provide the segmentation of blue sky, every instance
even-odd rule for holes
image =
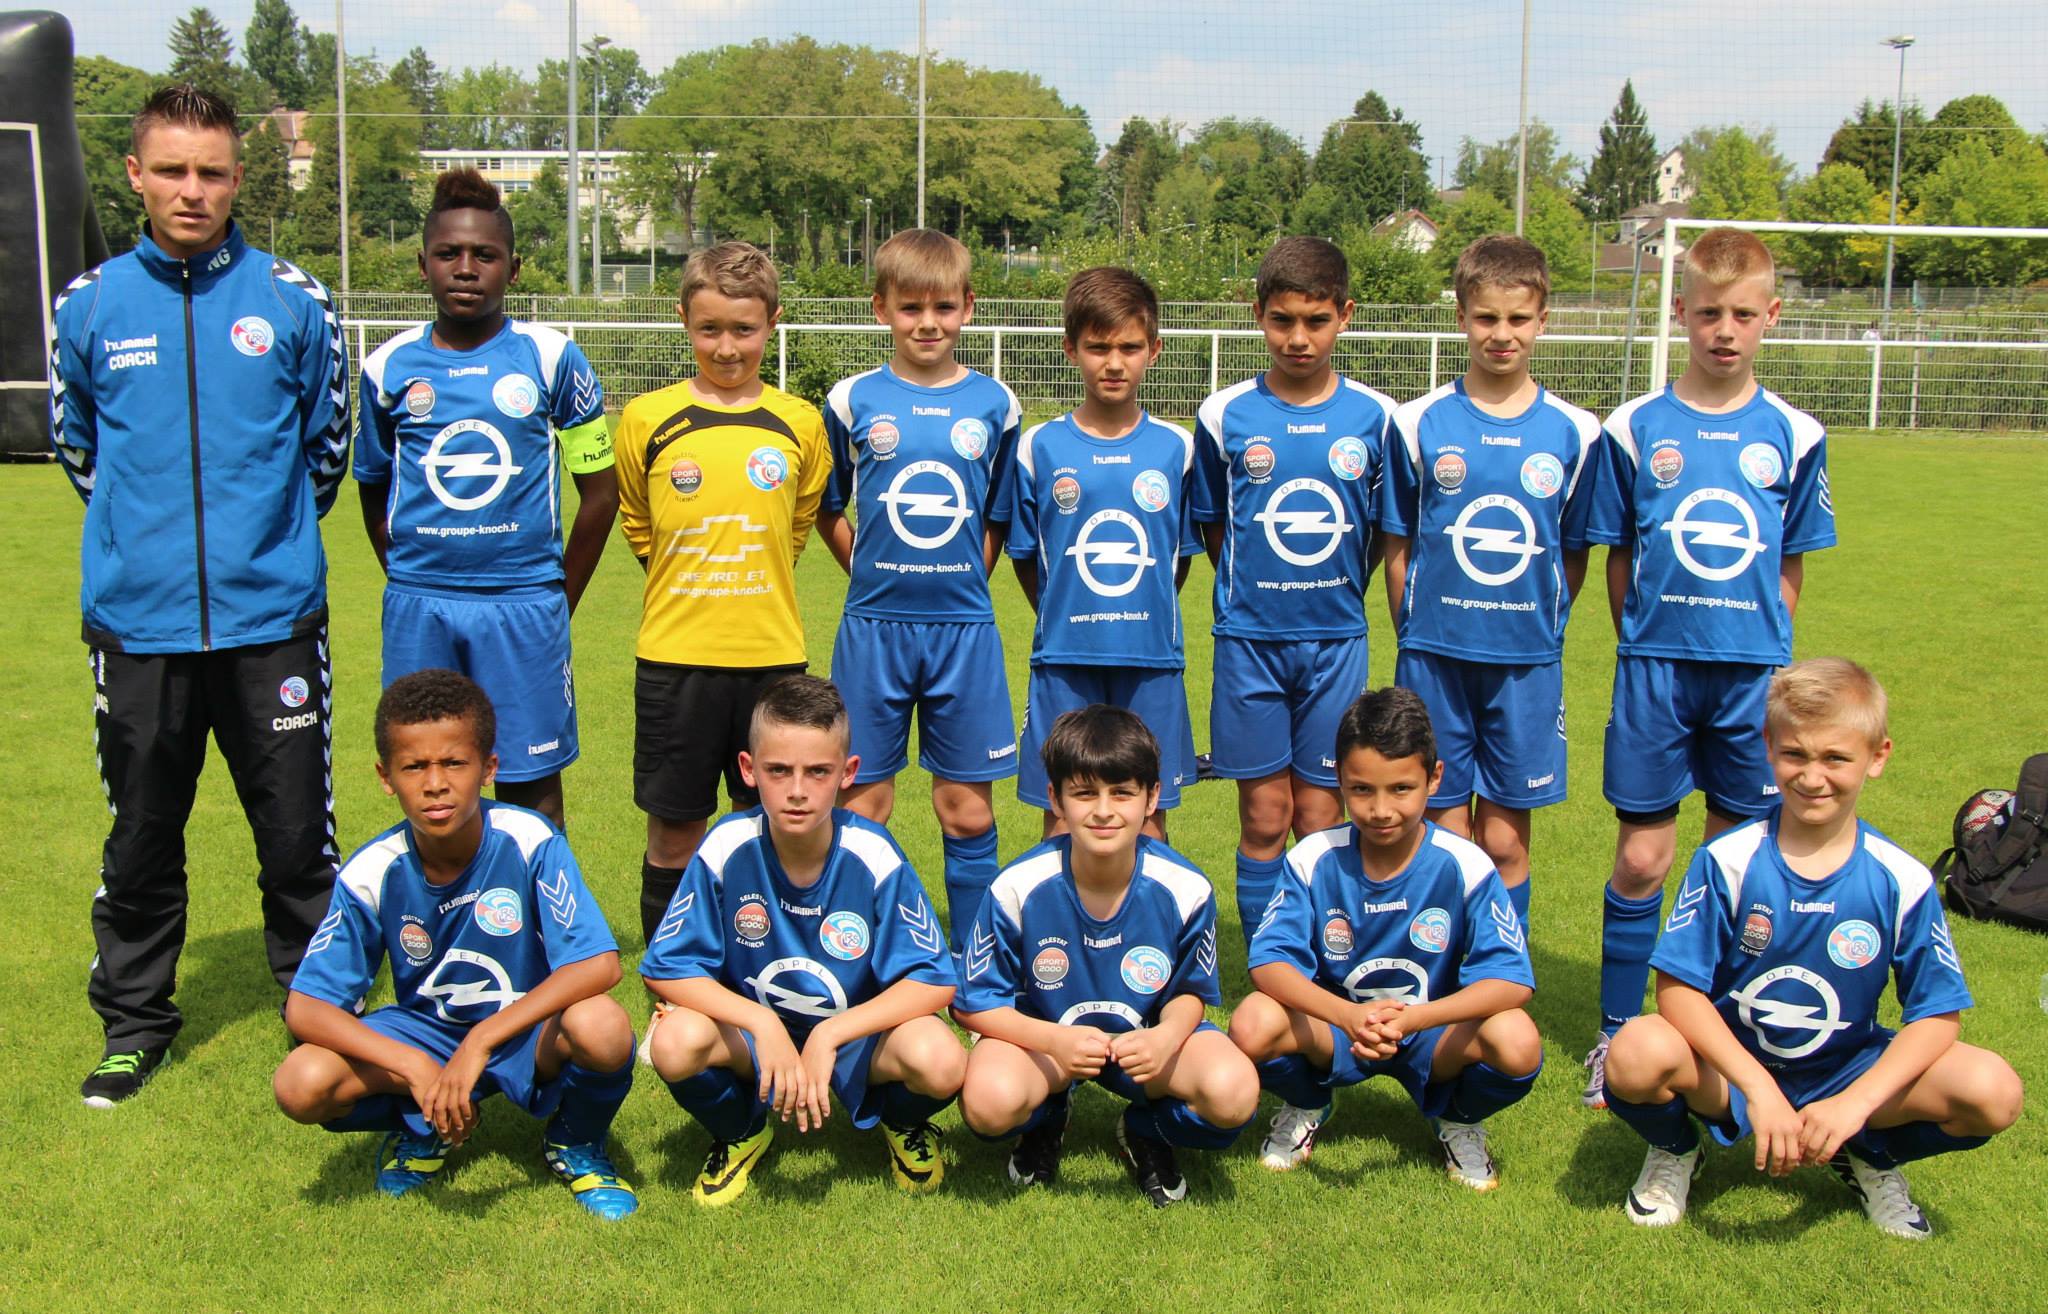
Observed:
[[[1221,115],[1264,116],[1301,136],[1309,147],[1370,88],[1422,125],[1432,157],[1454,154],[1461,137],[1495,140],[1514,132],[1519,88],[1520,6],[1302,1],[1286,6],[1239,0],[1036,1],[1028,6],[929,0],[929,44],[940,55],[1035,72],[1087,111],[1099,136],[1110,139],[1127,116],[1166,117],[1191,127]],[[1831,130],[1864,97],[1891,98],[1898,56],[1880,40],[1900,31],[1919,37],[1906,59],[1906,95],[1932,109],[1955,95],[1998,95],[2032,131],[2048,124],[2048,5],[1982,0],[1798,4],[1777,0],[1720,0],[1719,4],[1536,0],[1531,48],[1531,113],[1557,126],[1567,149],[1585,159],[1625,77],[1633,79],[1660,142],[1671,144],[1695,127],[1731,123],[1776,130],[1780,147],[1803,173],[1814,167]],[[578,29],[632,46],[657,70],[685,50],[805,32],[818,38],[913,50],[916,38],[916,0],[582,0]],[[392,59],[417,42],[444,68],[499,61],[529,68],[568,43],[565,0],[479,0],[471,7],[419,0],[351,0],[344,18],[349,49]],[[81,52],[161,68],[176,7],[139,0],[77,0],[68,7]],[[253,0],[218,0],[212,7],[240,42]],[[300,3],[300,17],[317,30],[333,30],[334,8]]]

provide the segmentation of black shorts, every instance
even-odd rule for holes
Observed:
[[[719,668],[678,666],[636,659],[634,800],[645,813],[672,823],[707,819],[718,811],[718,788],[721,777],[734,810],[755,805],[759,795],[740,778],[736,756],[746,746],[750,718],[760,690],[783,676],[804,672],[804,665],[757,668]]]

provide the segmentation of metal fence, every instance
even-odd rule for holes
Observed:
[[[1834,428],[1873,427],[2048,431],[2048,339],[1963,341],[1951,336],[1885,341],[1777,334],[1765,344],[1757,373],[1774,391]],[[1165,348],[1143,383],[1147,405],[1162,416],[1188,418],[1210,391],[1265,369],[1269,356],[1244,306],[1188,304],[1163,308]],[[1062,351],[1057,302],[985,302],[961,335],[959,358],[1010,385],[1029,412],[1046,413],[1078,405],[1081,385]],[[517,315],[567,331],[593,362],[614,406],[695,373],[683,327],[658,297],[605,304],[605,309],[639,310],[643,318],[552,317],[544,304],[511,307]],[[819,402],[836,380],[885,363],[892,346],[886,329],[847,312],[867,313],[865,300],[793,301],[788,307],[763,374],[784,388]],[[1655,325],[1641,315],[1634,330],[1573,331],[1561,307],[1538,347],[1536,374],[1557,396],[1599,413],[1651,387]],[[1399,399],[1418,396],[1463,373],[1467,353],[1463,336],[1449,326],[1353,329],[1337,344],[1337,368]],[[432,313],[425,297],[351,296],[346,318],[353,361],[359,362],[387,338]],[[1448,307],[1385,308],[1420,323],[1449,321]],[[1685,368],[1683,339],[1673,342],[1672,371]]]

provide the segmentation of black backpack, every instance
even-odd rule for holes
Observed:
[[[1998,921],[2036,931],[2048,931],[2048,753],[2033,755],[2023,764],[2015,791],[1985,790],[1973,794],[1956,814],[1952,844],[1932,864],[1933,874],[1942,881],[1950,908],[1973,919]]]

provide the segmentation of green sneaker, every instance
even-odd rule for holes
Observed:
[[[79,1091],[87,1108],[109,1109],[139,1093],[168,1055],[169,1044],[106,1055],[82,1083]]]

